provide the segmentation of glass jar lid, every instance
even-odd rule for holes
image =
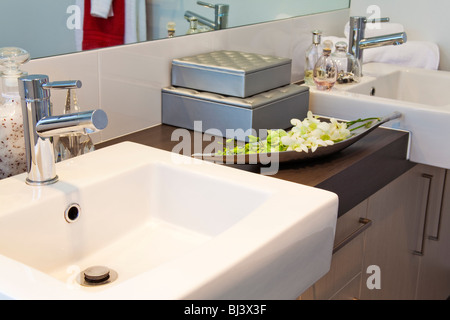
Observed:
[[[2,73],[6,75],[20,75],[23,73],[20,69],[21,66],[30,60],[30,54],[25,50],[20,48],[14,47],[4,47],[0,49],[0,65],[5,69]]]

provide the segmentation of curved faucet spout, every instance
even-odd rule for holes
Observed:
[[[378,23],[389,22],[389,18],[383,18],[375,20],[367,20],[367,18],[362,16],[354,16],[350,18],[349,27],[350,25],[349,41],[348,52],[353,55],[359,60],[361,66],[362,68],[363,53],[364,49],[372,48],[390,45],[399,45],[407,42],[407,36],[405,32],[398,33],[392,34],[388,34],[369,38],[365,38],[365,30],[367,23]]]
[[[188,21],[192,18],[197,18],[199,24],[204,25],[208,27],[213,30],[217,29],[216,28],[216,24],[211,20],[205,17],[191,11],[186,11],[184,16],[187,21],[188,19]]]
[[[107,127],[108,121],[106,113],[100,109],[90,111],[47,117],[40,120],[36,125],[36,133],[42,138],[49,138],[57,135],[61,135],[71,133],[79,133],[88,134],[100,131]]]
[[[389,45],[400,45],[407,42],[407,36],[405,32],[391,34],[380,36],[363,39],[359,42],[359,45],[360,49],[365,49],[372,48]]]
[[[197,1],[197,4],[209,8],[214,9],[215,13],[215,17],[214,21],[204,17],[191,11],[186,11],[184,16],[189,22],[189,19],[194,17],[198,19],[198,23],[207,26],[212,29],[216,30],[225,29],[227,28],[228,24],[229,4],[214,4],[208,3],[201,1]]]

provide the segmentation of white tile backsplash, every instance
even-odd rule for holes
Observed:
[[[161,123],[161,108],[153,107],[161,103],[161,89],[137,82],[125,79],[106,77],[102,77],[100,86],[102,106],[104,109],[108,108],[108,127],[102,131],[102,139],[107,140],[133,132],[141,130]]]
[[[153,126],[161,123],[161,89],[170,85],[171,59],[217,50],[235,50],[282,56],[293,59],[292,81],[297,81],[303,77],[304,52],[311,42],[311,30],[321,28],[325,35],[334,35],[341,36],[340,32],[348,19],[349,10],[338,11],[265,23],[207,33],[192,35],[90,51],[33,60],[23,68],[31,74],[40,73],[49,75],[51,81],[80,79],[84,85],[77,93],[81,110],[100,108],[107,112],[109,120],[108,128],[92,136],[95,143],[108,140]],[[52,98],[55,113],[62,113],[65,95],[65,91],[53,91]]]
[[[49,76],[50,81],[71,80],[82,80],[82,88],[77,91],[77,96],[81,110],[88,110],[85,108],[96,108],[99,104],[99,94],[98,52],[93,51],[89,51],[74,54],[70,54],[32,60],[23,67],[30,74],[45,74]],[[52,90],[51,93],[54,111],[55,115],[63,112],[66,90]]]

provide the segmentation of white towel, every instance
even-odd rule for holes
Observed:
[[[382,22],[384,23],[377,23],[373,24],[371,23],[367,23],[366,26],[364,36],[366,38],[379,36],[389,34],[404,32],[404,28],[402,24],[396,23],[386,22]],[[349,22],[347,22],[344,29],[344,34],[347,39],[349,36]]]
[[[76,5],[80,8],[81,16],[81,27],[80,29],[76,29],[74,30],[75,34],[75,47],[76,51],[82,51],[83,30],[84,16],[84,0],[76,0],[75,5]]]
[[[375,62],[395,64],[397,65],[428,69],[437,70],[439,66],[440,57],[438,44],[426,41],[407,41],[406,43],[396,46],[387,46],[365,49],[363,53],[363,63]],[[326,40],[330,40],[333,42],[333,46],[340,41],[348,42],[347,38],[342,38],[329,36],[327,37],[322,37],[322,43]]]
[[[410,41],[398,46],[389,46],[373,48],[364,50],[363,57],[363,63],[374,62],[380,62],[412,67],[437,70],[439,66],[439,62],[440,58],[438,45],[432,42],[422,41]]]
[[[125,0],[125,30],[124,43],[133,43],[147,40],[147,33],[146,10],[146,0]]]
[[[106,19],[109,17],[113,16],[112,3],[113,0],[91,0],[91,14],[92,16]]]

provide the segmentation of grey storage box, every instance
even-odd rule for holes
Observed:
[[[216,51],[214,52],[176,59],[172,60],[172,85],[176,86],[217,93],[225,95],[245,98],[266,91],[290,84],[291,82],[291,72],[292,60],[287,58],[234,51]]]
[[[309,105],[309,87],[291,84],[244,99],[224,96],[207,92],[199,92],[191,89],[172,87],[162,89],[162,123],[220,136],[245,141],[248,135],[259,135],[261,129],[286,129],[292,126],[290,121],[293,117],[302,120],[306,117]]]

